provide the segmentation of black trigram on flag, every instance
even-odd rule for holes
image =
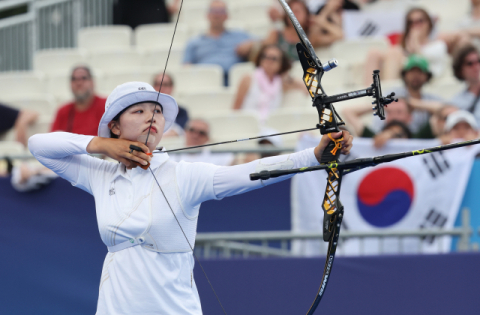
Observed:
[[[447,220],[447,217],[434,209],[431,209],[425,218],[424,222],[420,225],[420,229],[441,228],[444,226]],[[424,236],[426,237],[422,237],[422,239],[430,244],[432,244],[435,238],[434,236]]]
[[[423,158],[423,161],[429,171],[429,172],[432,177],[432,178],[436,178],[440,176],[441,174],[446,172],[450,167],[449,163],[446,159],[443,154],[443,152],[439,151],[441,152],[436,152],[428,155]]]
[[[378,27],[374,22],[370,21],[366,21],[366,23],[359,28],[359,32],[361,36],[371,36],[375,34],[377,32],[378,28]]]

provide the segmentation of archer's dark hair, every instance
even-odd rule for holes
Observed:
[[[452,64],[454,74],[457,79],[461,81],[465,81],[462,74],[462,70],[465,59],[468,55],[472,53],[477,53],[475,54],[479,55],[479,52],[475,46],[471,44],[466,44],[455,51]]]
[[[387,130],[393,127],[400,127],[405,135],[409,139],[413,137],[412,133],[409,128],[405,123],[396,120],[392,120],[394,121],[391,121],[384,126],[382,130],[383,131]]]
[[[429,26],[429,34],[432,32],[433,28],[433,22],[430,16],[426,10],[422,8],[416,7],[411,9],[410,9],[407,13],[405,17],[405,27],[401,41],[401,45],[405,50],[406,46],[406,40],[408,37],[410,32],[411,26],[410,19],[410,15],[415,12],[421,12],[426,20]]]
[[[118,113],[111,121],[117,122],[118,124],[121,115],[127,110],[131,107],[139,103],[135,103],[127,107]],[[111,131],[111,128],[110,131],[110,138],[113,138],[118,139],[118,136]],[[163,114],[163,107],[162,105],[157,103],[159,105],[162,112]]]
[[[266,50],[270,48],[274,48],[278,49],[281,53],[281,66],[278,74],[280,75],[285,73],[289,71],[291,68],[291,62],[289,58],[285,52],[277,45],[273,44],[269,45],[262,46],[255,59],[255,66],[258,68]]]

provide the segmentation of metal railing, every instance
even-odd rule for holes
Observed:
[[[113,24],[113,0],[10,0],[0,2],[0,10],[6,9],[22,5],[28,5],[28,13],[0,20],[0,71],[16,71],[31,70],[33,65],[33,55],[36,50],[76,47],[78,30],[83,27],[99,26]]]
[[[316,232],[269,231],[263,232],[237,232],[215,233],[199,233],[196,238],[195,249],[196,255],[203,258],[225,258],[272,257],[292,257],[299,256],[291,251],[291,242],[295,240],[319,240],[323,242],[323,235],[322,231]],[[461,214],[462,216],[462,226],[448,230],[438,229],[424,229],[404,231],[378,231],[364,232],[342,231],[340,237],[339,248],[344,240],[355,239],[364,240],[368,238],[376,238],[380,240],[388,238],[393,238],[404,239],[413,237],[423,239],[429,237],[452,236],[456,236],[460,237],[456,250],[462,252],[475,250],[479,250],[470,243],[470,237],[473,233],[473,229],[470,225],[470,213],[468,209],[463,209]],[[363,253],[362,247],[358,252]],[[382,253],[381,247],[379,252]],[[422,242],[419,243],[421,247]]]

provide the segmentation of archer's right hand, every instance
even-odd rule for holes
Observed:
[[[124,139],[105,138],[99,137],[94,137],[87,147],[87,152],[94,154],[102,154],[120,162],[125,165],[128,170],[137,167],[134,161],[139,163],[142,165],[147,165],[151,160],[153,156],[145,154],[150,152],[149,148],[143,143],[136,141],[132,141]],[[141,148],[143,152],[133,150],[129,149],[132,144]]]

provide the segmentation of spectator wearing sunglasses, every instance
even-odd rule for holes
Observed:
[[[170,158],[176,161],[197,162],[203,162],[223,166],[228,166],[232,164],[234,160],[234,155],[230,153],[212,153],[209,147],[201,149],[201,153],[191,153],[187,152],[176,154],[171,154]],[[192,147],[207,144],[210,140],[210,129],[207,121],[200,119],[192,119],[187,122],[185,130],[185,143],[186,147]]]
[[[453,97],[451,103],[459,108],[467,111],[473,114],[478,124],[480,121],[480,54],[476,47],[470,44],[462,47],[455,53],[453,61],[453,68],[454,74],[457,79],[466,83],[467,88]]]
[[[424,56],[428,61],[433,77],[437,77],[443,73],[445,69],[445,60],[448,55],[448,48],[444,38],[435,36],[434,29],[434,22],[427,11],[418,7],[409,10],[405,17],[405,28],[400,41],[399,45],[396,45],[385,51],[376,49],[372,49],[368,54],[365,66],[364,82],[371,85],[373,69],[381,69],[381,75],[382,79],[387,80],[399,79],[402,66],[409,55],[415,54]]]
[[[244,76],[241,81],[238,88],[234,103],[233,110],[242,110],[252,112],[258,115],[261,122],[265,121],[271,113],[280,107],[282,102],[282,94],[288,90],[297,89],[306,92],[304,85],[300,82],[295,80],[288,75],[288,71],[291,67],[291,63],[286,54],[278,45],[268,45],[261,48],[259,53],[255,61],[256,68],[253,74]]]
[[[172,96],[174,91],[174,81],[171,75],[167,74],[163,75],[163,73],[158,73],[160,74],[155,75],[154,79],[153,84],[154,89],[159,92],[165,94]],[[187,110],[183,107],[179,105],[178,108],[178,114],[174,123],[184,129],[188,120],[188,114]],[[162,81],[163,78],[163,83]]]
[[[71,90],[74,98],[72,102],[66,104],[60,107],[58,111],[51,127],[51,131],[62,131],[79,134],[97,136],[99,122],[104,112],[106,99],[98,96],[95,93],[93,77],[89,68],[85,66],[78,66],[73,69],[71,75]]]

